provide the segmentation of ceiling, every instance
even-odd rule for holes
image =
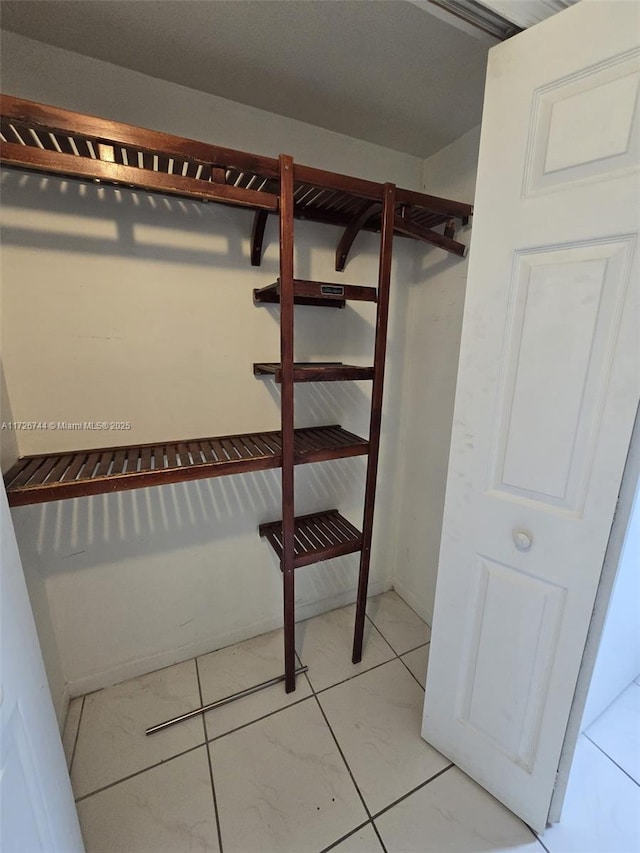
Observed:
[[[189,0],[1,0],[1,27],[34,39],[206,92],[422,157],[429,156],[480,122],[487,51],[492,43],[430,14],[427,7],[400,0]]]

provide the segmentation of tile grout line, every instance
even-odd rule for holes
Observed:
[[[357,832],[372,823],[370,819],[365,821],[351,830],[347,833],[340,837],[329,845],[321,850],[320,853],[328,853],[344,841],[353,836]]]
[[[86,697],[84,695],[82,698],[80,712],[71,755],[68,772],[70,776],[73,767],[73,763],[75,758],[81,724],[85,706],[85,701]]]
[[[119,784],[141,775],[152,769],[159,767],[200,748],[207,745],[203,742],[189,748],[168,758],[155,763],[101,787],[75,798],[75,803],[78,803],[104,791],[114,787]]]
[[[417,646],[406,651],[401,653],[399,656],[402,657],[406,655],[410,654],[422,648],[427,645],[430,645],[431,640],[430,639],[425,642],[420,644]]]
[[[309,683],[311,688],[315,694],[319,695],[338,686],[346,683],[352,680],[392,662],[398,658],[403,664],[407,668],[411,675],[415,678],[400,655],[394,652],[394,656],[389,659],[373,665],[341,680],[325,687],[315,690],[312,685],[310,677],[308,677]],[[409,651],[414,651],[430,644],[428,642]],[[416,678],[416,680],[420,687],[424,690],[424,688]],[[411,652],[406,652],[402,654],[407,654]]]
[[[201,716],[204,736],[210,777],[211,787],[219,848],[220,853],[223,853],[223,849],[220,818],[217,801],[212,762],[211,751],[207,739],[206,714],[202,712]],[[197,657],[194,659],[200,704],[203,708],[204,702],[200,677]]]
[[[317,695],[307,676],[308,682],[315,700],[323,718],[328,728],[337,748],[362,803],[369,821],[373,818],[367,805],[356,781],[353,773],[347,761],[343,751],[324,711]]]
[[[387,848],[375,823],[374,819],[395,805],[420,788],[423,787],[454,766],[452,763],[447,767],[435,774],[423,783],[390,804],[378,813],[373,816],[367,805],[341,747],[325,712],[320,702],[318,694],[314,691],[312,685],[310,684],[315,699],[337,747],[357,791],[360,797],[366,812],[370,819],[370,822],[382,848],[383,853],[387,853]]]
[[[268,718],[280,712],[297,705],[314,697],[309,695],[267,713],[220,734],[216,735],[204,742],[208,744],[215,742],[231,734],[242,730],[258,722]]]
[[[376,835],[384,852],[384,853],[388,853],[387,849],[385,845],[380,832],[374,820],[372,818],[371,824]]]
[[[584,732],[582,732],[586,739],[590,742],[619,770],[633,782],[636,786],[640,787],[640,783],[622,767],[601,747],[588,735]]]
[[[397,658],[390,658],[390,659],[374,665],[357,673],[328,686],[315,691],[309,678],[309,681],[314,694],[319,695],[338,686],[342,685],[361,676],[384,666],[394,661]]]
[[[399,656],[395,649],[387,639],[384,635],[381,630],[374,622],[372,618],[369,614],[365,613],[365,617],[373,628],[380,636],[396,657]]]
[[[405,661],[400,658],[401,662],[405,668],[416,682],[423,692],[425,692],[425,686],[424,686],[420,683],[418,679],[408,666]]]
[[[376,820],[389,810],[441,776],[455,766],[452,762],[450,764],[435,774],[383,808],[372,816],[372,820]]]
[[[353,784],[365,810],[368,819],[372,822],[372,815],[367,805],[363,795],[355,779],[355,777],[347,761],[343,751],[331,726],[317,695],[314,693],[314,698],[328,728]],[[387,853],[386,848],[384,853]]]
[[[366,618],[379,635],[381,636],[384,641],[389,647],[396,657],[401,657],[404,655],[409,654],[421,648],[426,645],[430,644],[431,640],[431,627],[426,624],[423,619],[421,620],[426,627],[429,628],[429,639],[413,647],[401,652],[397,652],[390,642],[385,636],[380,628],[375,623],[372,617],[366,614]]]
[[[339,685],[355,679],[366,672],[370,672],[396,659],[400,660],[402,664],[419,686],[424,689],[402,658],[402,654],[408,654],[430,644],[430,640],[406,651],[401,653],[397,652],[368,614],[365,613],[366,618],[372,627],[377,632],[393,653],[394,657],[319,691],[315,690],[307,672],[305,675],[314,696],[355,787],[360,797],[366,812],[370,818],[369,822],[381,846],[383,853],[388,852],[378,828],[362,794],[335,734],[320,702],[319,695]],[[374,816],[377,817],[392,807],[454,766],[451,762],[451,764],[402,797],[395,801]],[[342,841],[354,834],[362,827],[360,826],[325,850],[330,850]],[[415,615],[424,622],[416,613]]]

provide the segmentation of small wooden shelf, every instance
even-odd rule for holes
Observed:
[[[295,521],[294,569],[307,565],[358,551],[362,548],[362,534],[336,510],[330,510],[323,512],[297,517]],[[259,529],[260,536],[267,538],[279,558],[282,558],[282,521],[260,524]]]
[[[377,302],[377,288],[364,286],[344,285],[338,283],[310,281],[294,279],[294,304],[299,305],[306,305],[343,308],[347,300]],[[278,304],[280,300],[280,278],[273,283],[260,289],[254,289],[254,302],[259,303],[267,303]]]
[[[212,477],[276,468],[281,466],[282,454],[280,431],[275,431],[200,439],[164,444],[148,444],[129,447],[117,447],[22,457],[4,477],[10,506],[17,506]],[[369,445],[367,441],[335,425],[297,429],[294,434],[295,463],[300,464],[367,454]]]
[[[374,368],[342,364],[341,362],[312,362],[310,363],[294,363],[294,382],[315,382],[361,380],[373,380]],[[282,380],[281,363],[254,363],[254,374],[258,376],[267,375],[273,375],[279,384]]]

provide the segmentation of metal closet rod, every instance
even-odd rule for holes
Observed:
[[[147,736],[158,732],[184,721],[252,694],[281,682],[285,680],[285,675],[283,674],[233,694],[229,696],[183,714],[161,723],[155,725],[148,728],[145,733]],[[308,672],[308,666],[302,666],[295,670],[295,676]]]

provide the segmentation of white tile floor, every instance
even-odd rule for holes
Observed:
[[[581,740],[577,762],[584,785],[571,785],[563,822],[546,833],[541,844],[531,830],[421,739],[420,726],[430,630],[393,591],[369,600],[364,660],[355,668],[350,662],[353,605],[298,624],[297,650],[310,672],[299,678],[296,692],[287,696],[280,684],[195,720],[146,738],[147,726],[280,673],[282,637],[277,631],[72,701],[63,738],[88,853],[317,853],[330,849],[340,853],[435,853],[544,852],[630,853],[640,849],[633,825],[640,811],[637,757],[637,731],[631,717],[637,696],[627,697],[611,728],[598,719]],[[625,731],[636,735],[636,754],[621,741]]]

